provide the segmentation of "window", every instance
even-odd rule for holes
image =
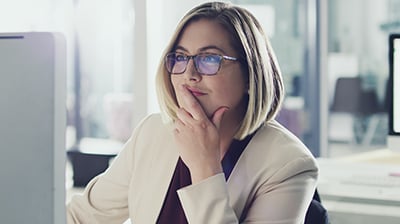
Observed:
[[[347,1],[341,0],[337,1],[329,1],[328,53],[328,67],[327,74],[329,78],[329,94],[330,98],[329,107],[329,131],[328,135],[329,145],[328,154],[332,157],[351,154],[373,149],[385,148],[388,128],[386,105],[387,95],[386,88],[388,76],[388,37],[389,33],[400,31],[400,17],[398,13],[400,9],[400,1],[396,0],[378,1],[361,1],[357,0]],[[347,97],[341,97],[344,92]]]
[[[132,106],[133,99],[132,92],[134,59],[133,54],[134,13],[131,1],[126,0],[112,1],[100,0],[77,1],[74,10],[74,59],[74,86],[70,92],[76,100],[71,109],[73,116],[72,120],[75,125],[78,139],[85,137],[96,138],[111,138],[125,142],[130,135],[132,128]]]

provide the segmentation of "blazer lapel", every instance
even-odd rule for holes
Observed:
[[[255,172],[256,172],[254,164],[256,163],[257,156],[254,156],[261,147],[258,134],[262,130],[259,130],[253,137],[248,144],[245,149],[242,153],[232,171],[227,181],[230,204],[234,210],[238,218],[240,219],[244,210],[249,199],[249,195],[254,194],[254,188],[255,176]]]
[[[137,210],[133,223],[156,223],[158,217],[160,212],[168,189],[179,157],[179,155],[175,147],[174,141],[173,141],[170,135],[158,138],[160,148],[155,150],[155,151],[159,153],[155,153],[151,162],[150,169],[147,173],[151,174],[146,179],[145,186],[141,186],[141,195],[137,195],[142,198],[136,206]]]

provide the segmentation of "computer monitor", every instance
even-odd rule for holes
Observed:
[[[65,224],[65,136],[66,114],[66,71],[65,40],[60,34],[36,32],[30,33],[0,33],[0,223],[24,223]]]
[[[391,34],[389,37],[389,81],[388,85],[389,91],[389,106],[388,111],[389,119],[389,132],[387,142],[388,148],[394,151],[400,152],[400,34]]]

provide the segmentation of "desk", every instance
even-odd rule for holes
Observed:
[[[355,224],[374,224],[378,223],[387,224],[400,224],[400,187],[395,187],[372,185],[358,184],[351,181],[361,176],[375,178],[386,178],[387,176],[400,173],[400,154],[394,153],[387,150],[379,150],[372,152],[339,159],[331,159],[319,158],[318,161],[320,168],[320,175],[318,189],[324,205],[327,209],[333,224],[337,223],[344,224],[348,223]]]

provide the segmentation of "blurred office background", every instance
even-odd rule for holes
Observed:
[[[258,17],[268,33],[282,69],[285,80],[287,98],[283,109],[278,119],[304,141],[316,156],[333,157],[356,153],[366,150],[386,147],[387,115],[385,110],[386,86],[388,75],[388,62],[387,35],[392,32],[400,32],[400,0],[237,0],[232,2],[245,6]],[[110,139],[123,142],[128,138],[132,129],[146,114],[158,111],[154,88],[154,77],[160,54],[180,17],[194,5],[205,1],[121,0],[109,1],[103,0],[1,0],[0,17],[0,32],[43,31],[60,31],[67,37],[68,46],[68,148],[84,139]]]
[[[267,32],[279,61],[284,76],[287,98],[278,120],[304,141],[316,157],[338,158],[385,148],[388,126],[386,109],[388,69],[388,34],[400,31],[400,0],[236,0],[231,2],[245,6],[257,16]],[[63,33],[67,40],[67,117],[67,150],[84,148],[94,154],[105,154],[107,160],[115,154],[130,135],[133,128],[145,115],[158,111],[154,80],[156,68],[168,39],[182,15],[195,5],[206,1],[194,0],[44,0],[0,0],[0,32],[51,31]]]

